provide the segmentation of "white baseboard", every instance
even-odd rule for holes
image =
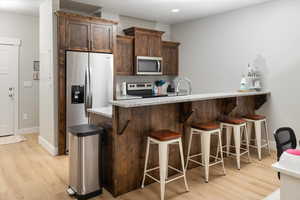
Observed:
[[[45,149],[53,156],[59,155],[58,154],[58,148],[49,143],[47,140],[40,136],[39,137],[39,144]]]
[[[39,127],[29,127],[31,128],[26,128],[18,129],[17,134],[28,134],[35,133],[39,133]]]

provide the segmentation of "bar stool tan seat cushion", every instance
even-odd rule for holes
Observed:
[[[182,135],[183,134],[179,133],[169,130],[157,130],[159,131],[155,131],[150,133],[150,137],[151,137],[160,141],[167,141],[180,138]]]
[[[261,120],[266,118],[266,117],[262,115],[258,115],[254,114],[252,115],[247,115],[243,118],[254,120]]]
[[[216,122],[210,122],[206,123],[194,123],[190,126],[193,128],[206,131],[210,131],[218,129],[220,129],[220,124]]]
[[[246,123],[246,120],[239,118],[228,117],[228,118],[223,119],[222,122],[230,124],[238,125],[241,124]]]

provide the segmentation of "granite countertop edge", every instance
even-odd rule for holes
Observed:
[[[271,92],[269,91],[261,91],[257,92],[235,92],[215,93],[209,93],[195,94],[183,96],[172,96],[168,97],[152,98],[141,99],[123,100],[118,100],[112,101],[112,105],[115,106],[127,108],[136,107],[159,105],[177,103],[192,102],[190,101],[207,100],[214,99],[227,98],[243,96],[251,96],[258,95],[271,94]]]
[[[103,116],[108,118],[112,118],[112,106],[106,106],[108,107],[93,108],[86,110],[90,113],[91,113]]]

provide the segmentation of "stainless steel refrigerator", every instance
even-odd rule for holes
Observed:
[[[66,58],[66,70],[67,74],[66,81],[66,93],[67,113],[66,126],[67,128],[71,126],[88,123],[88,114],[87,109],[92,108],[98,108],[110,106],[110,102],[113,98],[113,55],[111,54],[81,52],[67,51]],[[69,139],[67,136],[67,151],[69,146],[68,144]]]

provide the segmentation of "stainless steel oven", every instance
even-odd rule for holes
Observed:
[[[163,73],[162,58],[160,57],[151,57],[137,56],[136,59],[135,71],[136,75],[162,75]]]

